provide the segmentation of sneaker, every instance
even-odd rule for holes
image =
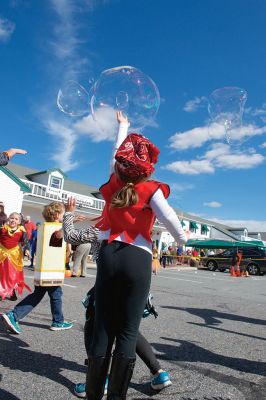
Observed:
[[[61,323],[53,322],[50,328],[50,330],[56,331],[63,330],[71,329],[73,327],[73,323],[72,323],[65,321]]]
[[[86,387],[85,383],[79,383],[74,386],[74,393],[77,397],[82,398],[86,398]]]
[[[151,382],[151,387],[155,390],[160,390],[171,385],[172,383],[170,379],[169,375],[166,371],[162,371],[158,376],[154,376]]]
[[[14,333],[19,334],[21,333],[21,329],[18,322],[16,320],[14,316],[14,315],[13,311],[11,311],[7,313],[2,315],[2,318],[6,325],[9,330]]]
[[[86,398],[86,384],[84,383],[79,383],[75,385],[74,389],[74,393],[77,397],[82,398]],[[106,378],[106,381],[104,391],[104,395],[107,395],[108,383],[108,378]]]

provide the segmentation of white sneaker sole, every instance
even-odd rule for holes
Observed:
[[[73,391],[76,396],[80,398],[86,398],[86,392],[79,393],[75,391],[75,388],[74,391]],[[104,396],[108,395],[107,394],[107,388],[105,388],[104,392]]]
[[[167,381],[159,385],[153,385],[151,382],[151,385],[152,389],[157,390],[161,390],[173,384],[172,383],[170,380]]]
[[[9,317],[8,316],[4,314],[3,316],[2,314],[2,318],[4,322],[8,329],[12,331],[12,333],[20,334],[21,332],[17,330],[16,329],[10,321]]]
[[[69,327],[50,327],[49,329],[53,331],[70,330],[68,329],[70,329],[74,326],[73,325]]]

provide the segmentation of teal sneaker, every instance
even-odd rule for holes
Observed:
[[[151,382],[151,387],[155,390],[160,390],[171,385],[172,385],[169,375],[166,371],[162,371],[158,376],[154,376]]]
[[[75,385],[74,389],[74,393],[77,397],[82,398],[86,398],[86,387],[85,383],[79,383]],[[104,395],[107,395],[108,383],[108,378],[106,378],[106,381],[104,391]]]
[[[72,323],[65,321],[61,323],[53,322],[50,328],[50,330],[56,331],[63,330],[71,329],[73,327],[73,323]]]
[[[19,334],[21,333],[21,329],[18,322],[16,320],[14,316],[14,315],[13,311],[11,311],[7,313],[2,315],[2,318],[5,324],[10,331],[14,333]]]

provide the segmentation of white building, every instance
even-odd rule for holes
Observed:
[[[42,171],[32,169],[16,164],[10,163],[7,168],[0,168],[5,171],[0,176],[0,200],[4,202],[9,211],[13,206],[12,211],[21,211],[25,215],[30,215],[32,220],[35,222],[43,220],[42,215],[43,206],[53,201],[66,201],[69,196],[76,197],[77,205],[77,212],[89,216],[99,216],[103,210],[104,202],[98,188],[87,185],[68,179],[64,172],[59,169],[53,169]],[[176,208],[176,212],[185,230],[189,230],[194,233],[197,238],[204,239],[214,238],[220,239],[253,240],[248,236],[247,228],[234,228],[203,219],[192,215]],[[156,221],[153,228],[152,237],[158,249],[160,250],[163,242],[168,246],[174,243],[174,239],[162,224]],[[252,232],[254,241],[254,233]]]

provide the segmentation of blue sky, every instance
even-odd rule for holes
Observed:
[[[155,177],[170,184],[172,191],[170,203],[174,206],[203,217],[237,226],[243,225],[252,230],[266,231],[264,190],[266,146],[266,58],[265,47],[266,27],[265,23],[266,5],[264,0],[132,0],[50,0],[44,1],[3,0],[0,6],[0,50],[1,54],[0,75],[0,108],[1,148],[18,147],[26,148],[29,153],[26,157],[16,156],[15,162],[40,170],[59,167],[65,171],[69,178],[97,186],[106,181],[110,154],[116,127],[109,120],[103,121],[105,129],[102,135],[91,117],[74,119],[61,113],[56,106],[56,99],[59,88],[69,79],[75,79],[88,90],[93,79],[97,80],[103,70],[122,65],[130,65],[140,69],[156,82],[161,96],[161,105],[154,123],[143,131],[161,150]],[[242,128],[233,132],[237,140],[230,146],[226,143],[223,131],[213,127],[209,119],[207,107],[208,97],[213,90],[228,86],[243,87],[248,93]]]

